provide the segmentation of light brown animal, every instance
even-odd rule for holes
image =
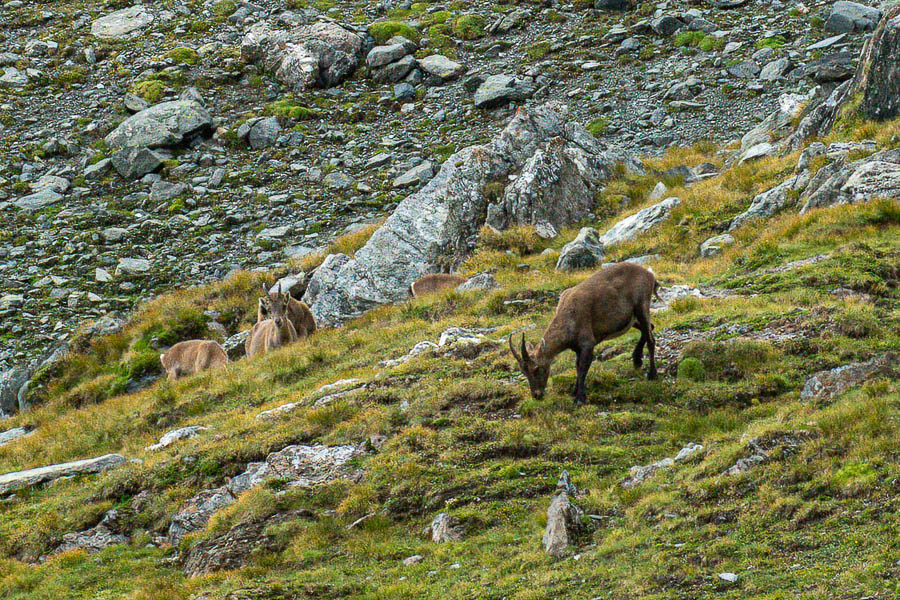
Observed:
[[[265,303],[268,318],[258,322],[252,327],[245,342],[245,351],[248,358],[267,353],[297,341],[297,333],[291,321],[287,316],[287,309],[291,295],[281,292],[280,285],[274,299],[268,295],[260,299],[260,304]]]
[[[203,371],[224,366],[229,362],[227,355],[221,345],[214,341],[202,340],[190,340],[177,343],[160,356],[160,360],[168,375],[168,379],[173,381],[183,377],[193,375]]]
[[[648,347],[650,362],[648,379],[656,379],[655,344],[650,317],[650,303],[659,286],[652,272],[642,267],[629,263],[620,263],[601,270],[579,284],[566,290],[561,294],[556,313],[537,347],[527,342],[523,333],[519,354],[515,350],[511,335],[509,341],[510,349],[528,380],[532,395],[540,399],[545,392],[551,364],[557,355],[566,350],[573,350],[576,354],[577,379],[574,397],[578,404],[586,401],[585,379],[593,359],[593,348],[600,342],[621,336],[634,327],[642,333],[632,356],[634,367],[641,368],[644,345]]]
[[[415,298],[445,290],[455,288],[466,281],[467,279],[458,275],[442,273],[425,274],[410,286],[410,295]]]
[[[311,335],[316,331],[317,327],[315,319],[309,307],[303,302],[291,297],[289,293],[281,295],[287,299],[287,306],[286,315],[294,327],[298,339],[302,339]],[[258,309],[258,322],[268,319],[271,314],[271,303],[277,301],[281,291],[267,292],[264,284],[262,291],[262,297],[259,298]]]

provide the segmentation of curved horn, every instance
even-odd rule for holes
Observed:
[[[510,334],[508,338],[508,343],[510,351],[521,367],[522,365],[522,361],[521,356],[518,355],[515,349],[513,342],[513,334]]]
[[[523,363],[527,366],[531,364],[531,357],[527,349],[524,333],[522,333],[521,338],[521,347],[520,351],[522,355],[522,359]]]

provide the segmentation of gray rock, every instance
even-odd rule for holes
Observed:
[[[557,491],[548,508],[546,528],[542,538],[543,545],[547,554],[555,558],[560,558],[564,556],[571,545],[577,532],[581,528],[580,517],[584,512],[570,501],[570,493],[574,493],[575,489],[568,481],[568,473],[564,471],[557,485]]]
[[[804,73],[814,81],[821,84],[839,81],[844,81],[852,77],[855,70],[855,55],[845,52],[840,52],[823,57],[809,62],[804,69]]]
[[[24,489],[63,477],[67,477],[87,473],[97,473],[122,465],[126,460],[123,456],[116,454],[109,454],[96,458],[82,460],[8,473],[0,475],[0,496],[5,495],[20,489]]]
[[[825,167],[812,179],[800,198],[805,199],[801,213],[817,208],[841,204],[866,202],[876,198],[900,198],[900,150],[886,150],[856,161],[845,166],[842,159]]]
[[[606,247],[632,239],[668,218],[672,209],[681,203],[678,198],[669,198],[652,206],[645,208],[630,216],[620,221],[599,238],[599,242]]]
[[[122,178],[130,180],[135,180],[155,171],[161,167],[164,161],[163,157],[155,151],[145,147],[125,147],[113,153],[111,158],[113,166]]]
[[[112,159],[108,158],[104,158],[92,165],[87,166],[83,171],[83,175],[87,181],[96,181],[101,179],[107,175],[113,167]]]
[[[393,88],[393,96],[396,101],[403,102],[413,100],[416,98],[415,88],[407,82],[397,83]]]
[[[634,3],[630,0],[594,0],[594,7],[599,10],[620,11],[627,11],[634,7]]]
[[[18,427],[0,432],[0,446],[4,446],[17,440],[28,436],[32,434],[34,430],[27,429],[23,427]],[[2,376],[0,376],[0,394],[3,394],[2,387],[3,383]],[[0,408],[0,412],[2,412],[2,408]]]
[[[129,117],[105,138],[106,144],[111,147],[145,147],[152,148],[181,145],[200,135],[210,131],[213,121],[209,112],[199,103],[188,100],[175,100],[177,101],[162,102]]]
[[[11,415],[20,409],[18,400],[19,392],[31,377],[32,373],[27,367],[21,366],[9,369],[0,373],[0,418]],[[0,308],[4,305],[0,302]]]
[[[876,377],[896,377],[900,368],[900,354],[893,352],[888,352],[865,362],[852,363],[832,369],[819,372],[807,379],[801,392],[801,398],[807,400],[830,401],[846,391]]]
[[[372,69],[370,73],[373,80],[377,83],[383,83],[391,84],[399,82],[408,76],[415,66],[416,62],[415,57],[408,55],[395,62],[386,65],[382,67]]]
[[[457,78],[466,72],[466,67],[439,54],[432,54],[418,61],[420,68],[424,71],[445,81],[449,81]]]
[[[753,79],[757,78],[761,70],[759,66],[755,61],[749,60],[745,60],[745,61],[729,66],[726,69],[729,74],[739,79]]]
[[[788,57],[782,57],[766,64],[762,69],[759,75],[759,79],[763,81],[776,81],[783,78],[792,68],[792,60]]]
[[[158,442],[145,448],[145,450],[152,451],[163,449],[173,444],[178,441],[195,437],[201,432],[209,429],[208,427],[200,426],[189,426],[170,431],[163,435]]]
[[[0,87],[15,88],[23,87],[28,84],[29,78],[26,72],[20,70],[13,66],[7,66],[3,68],[3,72],[0,76]]]
[[[40,210],[56,203],[63,199],[63,195],[49,188],[46,188],[32,194],[20,198],[14,202],[14,205],[21,210],[29,212]]]
[[[476,108],[492,109],[513,102],[518,102],[528,98],[534,93],[534,85],[528,80],[522,80],[506,75],[495,75],[487,78],[476,91],[474,97],[474,104]]]
[[[457,263],[475,247],[479,229],[483,226],[488,200],[484,194],[485,185],[519,171],[528,160],[554,137],[563,137],[574,144],[591,137],[582,126],[565,121],[560,105],[550,104],[539,107],[520,109],[503,132],[488,144],[466,148],[449,157],[442,165],[440,171],[423,188],[404,199],[393,213],[352,259],[343,255],[331,255],[314,273],[304,299],[321,325],[331,326],[381,304],[407,300],[409,284],[425,273],[445,270],[442,266]],[[624,155],[609,151],[603,155],[614,164],[625,161]]]
[[[576,238],[564,246],[557,261],[556,269],[560,271],[571,271],[596,267],[601,264],[605,254],[603,245],[600,241],[598,232],[589,226],[580,230]]]
[[[460,541],[463,537],[463,530],[458,520],[447,513],[440,513],[434,517],[431,526],[431,534],[433,543],[442,543],[456,541]]]
[[[233,361],[237,360],[245,355],[245,348],[244,344],[249,334],[249,329],[229,337],[222,343],[223,348],[228,356],[229,360]]]
[[[773,152],[784,145],[784,142],[773,143],[773,140],[780,140],[793,130],[793,122],[801,113],[806,102],[810,101],[811,95],[785,94],[778,98],[778,108],[770,114],[761,122],[742,137],[740,152],[729,162],[742,161],[747,155],[751,149],[762,144],[770,144],[766,147],[767,152]]]
[[[500,286],[496,281],[492,274],[486,272],[477,274],[461,284],[456,289],[457,291],[464,292],[474,290],[485,290],[499,288]]]
[[[367,55],[366,61],[368,68],[376,68],[384,66],[399,60],[407,55],[408,51],[403,43],[390,45],[374,47]]]
[[[429,160],[424,162],[410,169],[399,177],[395,178],[392,184],[394,189],[401,189],[414,186],[418,186],[430,180],[434,174],[434,166]]]
[[[276,141],[281,133],[282,129],[277,117],[273,116],[256,121],[249,130],[246,137],[247,141],[251,148],[256,149],[262,149],[274,145]]]
[[[131,93],[127,93],[122,101],[124,105],[132,114],[140,112],[150,107],[149,103],[141,98]]]
[[[751,220],[768,218],[787,207],[792,202],[796,201],[796,191],[801,190],[809,183],[809,173],[804,171],[798,175],[793,176],[771,189],[761,193],[754,197],[748,209],[733,219],[729,226],[729,231],[733,231]]]
[[[116,243],[125,239],[128,234],[128,230],[116,227],[109,227],[100,231],[100,235],[105,243]]]
[[[152,267],[152,265],[150,261],[146,259],[130,258],[120,258],[115,273],[117,276],[122,275],[131,276],[142,275],[150,271]]]
[[[883,25],[883,29],[871,49],[871,58],[865,81],[863,99],[859,109],[865,117],[881,121],[894,118],[900,114],[900,73],[897,66],[900,62],[900,6],[896,5],[890,11]]]
[[[685,26],[685,23],[674,17],[666,15],[665,15],[651,19],[649,24],[650,28],[658,35],[666,37],[672,36],[678,31]]]
[[[67,533],[62,536],[62,542],[50,555],[78,549],[84,550],[88,553],[95,553],[108,547],[128,543],[128,537],[116,531],[120,528],[118,511],[114,509],[107,511],[98,525],[87,530],[75,533]]]
[[[320,21],[312,25],[283,29],[273,28],[268,22],[262,21],[252,26],[243,39],[241,49],[243,60],[248,63],[260,64],[291,89],[297,91],[318,87],[330,88],[341,83],[353,73],[359,63],[364,44],[361,36],[332,22]]]
[[[832,11],[825,23],[825,31],[832,33],[851,33],[855,31],[866,31],[873,30],[882,17],[882,11],[857,3],[843,0],[839,0],[832,5]]]
[[[711,257],[720,254],[724,246],[733,244],[735,241],[734,237],[729,234],[722,234],[707,239],[700,245],[700,255],[703,257]]]
[[[153,204],[158,204],[171,201],[189,192],[190,188],[185,184],[179,182],[175,183],[164,181],[156,181],[151,185],[150,200]]]
[[[351,189],[357,183],[354,179],[343,171],[333,171],[325,176],[323,179],[323,184],[330,189]]]
[[[119,10],[97,19],[91,24],[91,33],[96,37],[107,40],[122,39],[136,37],[154,22],[154,15],[146,7],[138,5]]]

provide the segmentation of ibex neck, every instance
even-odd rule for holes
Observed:
[[[562,338],[556,332],[553,328],[553,324],[551,323],[540,342],[538,343],[534,358],[535,362],[544,365],[549,365],[555,358],[559,354],[569,347]]]

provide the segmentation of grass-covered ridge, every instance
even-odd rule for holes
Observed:
[[[0,448],[0,472],[115,452],[143,460],[112,471],[25,491],[0,505],[0,597],[7,598],[240,598],[751,598],[894,597],[898,590],[897,479],[900,475],[900,389],[896,380],[878,379],[827,404],[800,399],[802,384],[814,372],[900,348],[900,203],[897,199],[815,210],[801,216],[792,210],[735,231],[736,243],[714,258],[699,259],[698,246],[748,205],[752,196],[780,182],[796,165],[796,155],[741,165],[691,187],[669,180],[670,194],[682,199],[669,220],[651,233],[611,250],[610,260],[651,253],[662,255],[652,266],[663,284],[715,285],[735,295],[717,299],[683,299],[653,316],[664,377],[652,383],[630,367],[637,332],[601,345],[588,382],[588,405],[573,406],[574,359],[564,354],[555,364],[546,398],[533,401],[503,344],[470,360],[424,354],[392,369],[377,366],[451,327],[497,328],[488,336],[496,339],[533,324],[540,331],[552,314],[559,292],[588,275],[555,273],[556,251],[577,232],[574,228],[547,243],[526,228],[502,235],[485,232],[480,249],[462,266],[464,274],[491,268],[502,288],[482,293],[450,293],[378,309],[338,330],[327,330],[272,355],[171,384],[163,381],[129,395],[128,382],[155,372],[150,342],[204,335],[208,310],[231,332],[250,325],[260,276],[243,272],[227,281],[162,296],[142,308],[119,334],[84,343],[34,390],[37,408],[8,422],[37,428],[32,436]],[[306,491],[284,491],[276,482],[247,492],[182,544],[182,550],[249,520],[295,509],[310,509],[316,518],[297,518],[273,527],[274,549],[255,554],[246,568],[188,580],[169,559],[177,549],[148,545],[189,497],[242,471],[246,464],[293,443],[357,444],[374,436],[387,438],[381,449],[358,460],[362,482],[341,481]],[[551,493],[563,468],[582,492],[575,502],[591,515],[571,557],[558,561],[545,556],[540,541]],[[93,526],[109,508],[118,508],[132,541],[92,555],[73,551],[33,564],[67,533]],[[656,179],[649,175],[613,182],[599,200],[594,226],[602,230],[645,205]],[[618,485],[632,467],[673,456],[688,443],[703,444],[704,452],[628,490]],[[420,532],[440,510],[456,515],[467,529],[464,541],[435,545]],[[368,383],[364,391],[315,408],[316,388],[352,376]],[[713,147],[679,150],[648,166],[660,171],[675,165],[717,161]],[[211,430],[158,452],[143,450],[167,430],[201,424]],[[767,451],[767,461],[742,476],[721,473],[754,451],[751,442]],[[258,412],[297,401],[304,406],[277,420],[258,420]],[[354,252],[372,232],[368,230],[337,242],[329,251]],[[847,138],[864,129],[889,148],[892,139],[863,123],[842,129]],[[823,260],[786,269],[788,263],[821,255]],[[831,293],[845,287],[859,295],[846,300]],[[408,568],[401,561],[416,553],[424,560]],[[309,269],[323,258],[317,255],[294,267]],[[739,575],[733,585],[717,577],[725,571]],[[371,513],[357,528],[346,526]]]

